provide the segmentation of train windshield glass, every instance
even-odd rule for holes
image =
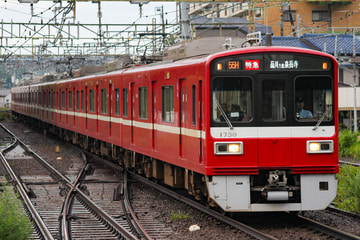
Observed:
[[[286,119],[285,86],[285,80],[264,80],[263,84],[262,93],[262,117],[264,121],[285,121]]]
[[[212,96],[213,100],[212,106],[212,111],[213,121],[221,123],[222,122],[232,123],[239,122],[246,122],[252,120],[252,86],[251,79],[246,77],[218,77],[213,80]]]
[[[299,122],[306,121],[329,121],[333,119],[333,102],[332,79],[329,77],[322,77],[316,76],[312,77],[306,76],[300,76],[295,79],[295,117]]]

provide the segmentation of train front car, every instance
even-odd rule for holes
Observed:
[[[209,61],[210,73],[208,95],[209,105],[207,105],[210,130],[206,137],[208,145],[206,170],[208,191],[211,199],[225,211],[229,212],[248,211],[294,211],[323,209],[336,197],[337,183],[335,176],[339,169],[338,160],[338,135],[337,90],[338,73],[337,62],[332,56],[318,52],[301,49],[288,49],[271,47],[241,50],[213,55]]]

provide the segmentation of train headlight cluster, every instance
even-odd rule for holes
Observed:
[[[242,155],[243,153],[243,143],[241,142],[215,142],[214,145],[214,151],[215,155]]]
[[[321,140],[323,141],[307,141],[307,153],[311,154],[318,153],[333,153],[334,150],[333,145],[333,141],[329,140],[324,140],[326,141]]]

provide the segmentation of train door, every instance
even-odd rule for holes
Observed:
[[[69,121],[69,114],[68,116],[67,111],[69,108],[69,101],[68,97],[69,95],[69,91],[70,90],[66,89],[64,97],[64,103],[65,103],[64,107],[64,111],[66,119],[66,125],[68,125]]]
[[[76,109],[76,105],[74,104],[77,104],[75,100],[76,99],[75,96],[76,92],[75,88],[73,88],[72,95],[70,101],[72,102],[71,106],[72,104],[72,110],[73,120],[72,118],[73,123],[73,127],[76,127],[75,120],[76,122],[75,118],[76,112],[75,114]]]
[[[200,134],[199,135],[199,162],[200,164],[203,160],[203,142],[202,135],[203,129],[202,116],[202,81],[199,81],[198,98],[198,109],[196,114],[198,114],[198,129]],[[196,113],[196,110],[195,111]]]
[[[261,120],[261,126],[272,126],[273,131],[277,131],[285,137],[271,137],[272,134],[268,132],[268,127],[261,127],[258,132],[259,136],[258,147],[261,151],[259,151],[258,160],[260,166],[291,166],[291,142],[288,137],[291,134],[289,128],[285,128],[281,127],[290,115],[289,112],[292,106],[289,106],[291,89],[288,79],[290,77],[286,74],[262,74],[257,76],[261,86],[261,90],[259,98],[260,102],[259,106],[263,108],[258,109]]]
[[[109,137],[112,137],[112,122],[111,118],[113,113],[112,104],[113,106],[113,101],[112,94],[113,86],[110,82],[108,90],[108,96],[104,96],[106,99],[107,97],[108,104],[109,105],[105,107],[107,107],[109,112],[108,111],[109,121]]]
[[[156,87],[156,81],[152,81],[152,116],[152,149],[155,150],[156,150],[156,110],[157,112],[156,106],[157,102]]]
[[[54,108],[54,101],[55,97],[54,99],[55,94],[53,90],[51,90],[51,106],[50,104],[51,108],[51,120],[54,121],[54,110],[53,112]]]
[[[100,114],[99,107],[99,102],[100,104],[99,97],[99,87],[98,83],[97,83],[95,91],[95,101],[96,99],[95,107],[96,123],[96,131],[98,134],[99,130],[99,112]]]
[[[58,106],[59,112],[59,123],[62,124],[62,117],[63,103],[62,105],[63,101],[63,96],[64,98],[63,94],[65,92],[61,90],[63,89],[59,89],[58,104],[59,108]]]
[[[131,98],[130,105],[130,115],[131,133],[131,143],[134,144],[134,124],[135,104],[135,83],[131,83],[130,88],[130,94]]]
[[[88,128],[88,103],[89,99],[88,98],[88,86],[86,86],[85,89],[85,108],[84,106],[85,112],[85,129],[87,132]]]
[[[185,149],[184,144],[186,140],[184,134],[185,129],[187,124],[187,91],[185,83],[186,83],[186,79],[180,79],[180,107],[179,112],[181,113],[180,120],[180,137],[179,142],[180,156],[182,159],[185,155]]]

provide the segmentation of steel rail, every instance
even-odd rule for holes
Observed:
[[[128,171],[129,174],[138,180],[147,185],[148,185],[169,196],[195,208],[207,214],[224,222],[225,223],[230,225],[237,229],[238,229],[254,237],[261,240],[278,240],[276,237],[270,236],[259,231],[251,227],[241,223],[235,220],[225,216],[217,212],[211,210],[207,208],[199,203],[178,194],[177,194],[170,190],[162,186],[148,180],[132,172]],[[87,152],[84,153],[89,156],[90,156],[99,161],[118,170],[123,170],[122,167],[109,161],[104,160],[97,156]]]
[[[3,154],[4,150],[0,152],[0,155],[1,161],[6,171],[11,175],[9,176],[13,179],[19,194],[23,200],[30,215],[41,234],[41,236],[45,239],[49,240],[53,240],[54,238],[43,220],[28,196],[26,191],[23,186],[20,180],[14,172]]]
[[[86,165],[82,168],[73,184],[70,187],[70,189],[66,198],[63,205],[62,212],[62,220],[61,222],[62,236],[64,240],[68,240],[72,238],[69,235],[69,229],[68,231],[69,222],[67,216],[71,211],[71,203],[76,192],[75,189],[75,187],[83,176],[85,171],[87,161],[86,156],[85,156],[82,151],[82,157],[85,164]]]
[[[347,240],[360,240],[360,237],[349,233],[344,232],[326,225],[324,224],[322,224],[313,220],[300,215],[297,215],[298,218],[305,224],[312,228],[322,232],[332,237],[335,237],[336,239]]]
[[[147,240],[152,239],[151,237],[143,227],[136,215],[132,207],[131,203],[129,199],[128,188],[128,184],[127,173],[125,170],[124,175],[124,200],[123,202],[126,208],[126,210],[131,216],[132,221],[131,221],[138,234],[142,237],[140,238],[143,239]]]
[[[201,204],[185,197],[175,193],[172,191],[162,186],[152,182],[132,172],[129,172],[133,177],[145,184],[149,185],[154,188],[161,192],[166,194],[171,197],[180,201],[211,216],[220,220],[227,224],[248,234],[258,239],[263,240],[278,240],[275,237],[268,235],[249,226],[232,219],[212,210],[207,208]]]
[[[359,163],[355,163],[342,160],[339,160],[339,163],[342,164],[351,165],[356,167],[360,167],[360,164]]]
[[[114,219],[109,215],[107,214],[89,198],[77,187],[79,186],[74,186],[69,179],[54,168],[46,161],[33,151],[19,139],[9,130],[2,124],[0,122],[0,127],[4,128],[7,132],[11,135],[30,153],[39,160],[39,161],[47,170],[51,172],[58,177],[61,181],[65,182],[64,185],[67,185],[69,188],[74,187],[74,191],[76,191],[76,196],[82,200],[88,206],[100,217],[110,226],[119,233],[119,234],[127,239],[137,239],[133,234],[129,232]]]

